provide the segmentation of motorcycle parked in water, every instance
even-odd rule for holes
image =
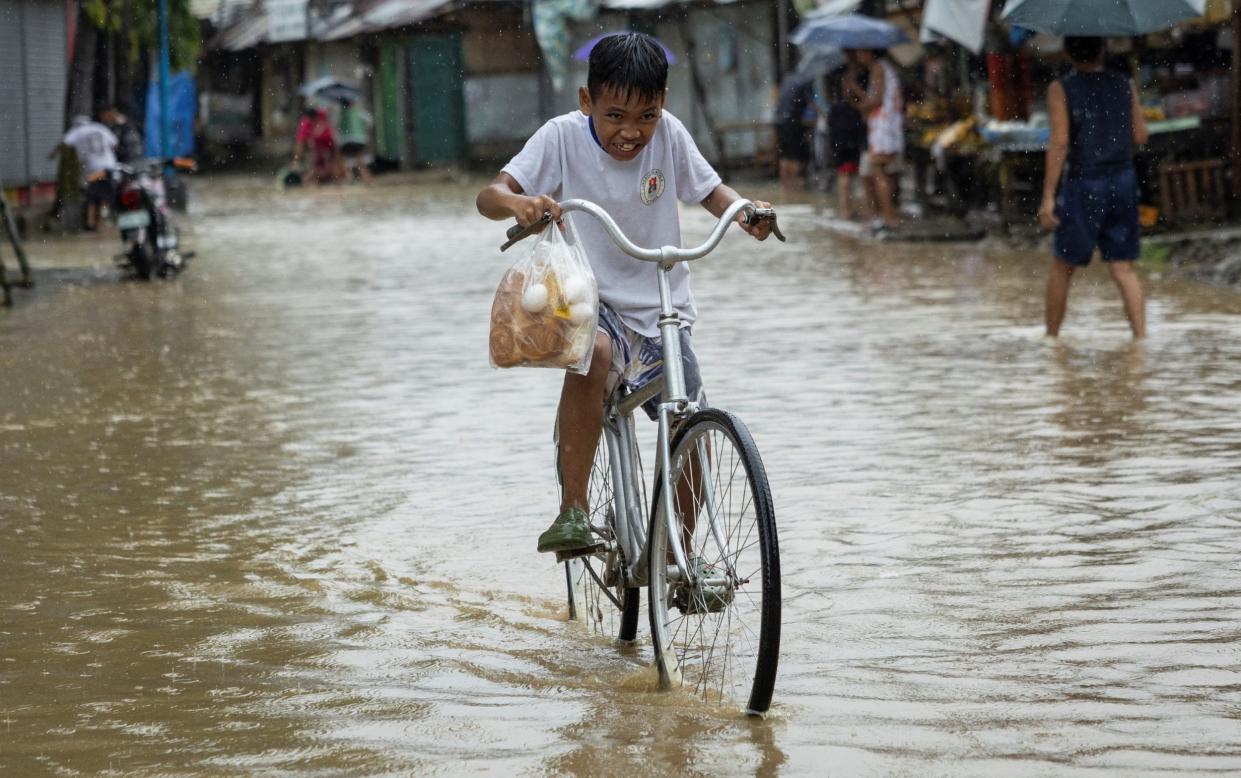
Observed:
[[[115,189],[114,206],[115,219],[125,251],[116,258],[118,265],[129,268],[137,278],[145,280],[157,277],[167,277],[180,272],[194,253],[180,251],[179,233],[167,202],[163,168],[170,164],[177,170],[189,173],[197,168],[193,160],[179,158],[171,160],[152,159],[132,165],[119,165],[113,172]]]

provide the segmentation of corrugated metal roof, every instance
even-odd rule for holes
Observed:
[[[355,6],[353,14],[321,35],[321,40],[339,40],[362,34],[414,24],[436,15],[456,0],[381,0],[362,9]]]
[[[220,48],[230,51],[238,51],[250,48],[266,41],[269,28],[269,21],[265,11],[259,10],[251,15],[225,28],[219,35],[214,43],[213,47]]]
[[[261,4],[261,0],[190,0],[190,12],[197,19],[208,19],[218,25],[228,24],[239,18],[253,7]]]
[[[695,2],[695,0],[602,0],[600,4],[602,8],[610,10],[641,11],[658,9],[674,5],[680,5]],[[713,0],[712,5],[727,5],[737,2],[739,0]]]
[[[356,2],[348,15],[324,29],[316,28],[315,40],[330,41],[347,39],[358,35],[415,24],[448,10],[458,0],[373,0],[369,2]],[[235,51],[251,48],[262,43],[275,42],[271,33],[271,17],[263,7],[257,5],[247,16],[225,27],[213,42],[212,47]],[[304,40],[304,32],[298,37],[281,36],[280,40]]]

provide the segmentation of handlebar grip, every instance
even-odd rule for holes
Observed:
[[[755,208],[749,210],[744,220],[747,225],[753,224],[762,220],[770,220],[771,224],[771,233],[781,242],[786,242],[786,238],[779,228],[777,221],[776,213],[773,208]]]
[[[505,251],[513,245],[528,236],[538,231],[545,225],[551,221],[551,215],[549,211],[545,211],[542,217],[531,224],[523,227],[519,224],[514,225],[505,231],[508,239],[500,248],[501,252]]]

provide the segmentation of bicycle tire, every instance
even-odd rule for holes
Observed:
[[[719,409],[707,409],[694,414],[677,433],[670,446],[670,482],[679,493],[673,497],[683,536],[689,536],[689,555],[704,559],[703,573],[715,580],[728,579],[728,586],[689,585],[669,579],[668,525],[664,517],[663,478],[656,478],[650,516],[649,545],[648,610],[661,687],[688,688],[708,703],[721,704],[746,697],[746,713],[763,716],[770,707],[777,673],[781,622],[779,554],[773,503],[763,464],[751,435],[739,418]],[[692,455],[701,441],[706,446],[709,478],[702,478]],[[693,499],[694,528],[686,533],[684,501]],[[707,504],[714,508],[717,532],[712,532],[710,519],[703,520]]]
[[[621,571],[626,564],[623,554],[615,542],[615,500],[607,437],[602,435],[595,454],[588,486],[589,520],[596,528],[603,529],[606,539],[611,541],[614,549],[565,561],[570,619],[587,623],[594,634],[627,642],[636,640],[640,601],[640,588],[621,586]]]

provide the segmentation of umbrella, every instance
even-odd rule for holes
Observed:
[[[1206,0],[1008,0],[1001,17],[1002,21],[1041,32],[1071,36],[1134,36],[1169,28],[1180,22],[1204,15]]]
[[[309,97],[315,97],[323,100],[334,101],[344,99],[357,102],[363,98],[363,92],[357,85],[329,76],[325,76],[302,85],[299,89],[300,94]]]
[[[800,76],[813,78],[830,72],[845,62],[844,52],[839,47],[819,46],[817,47],[803,47],[796,71]]]
[[[574,56],[577,60],[584,61],[588,61],[591,52],[595,46],[602,40],[613,35],[624,34],[632,31],[626,30],[609,32],[598,35],[589,40],[574,52]],[[648,35],[658,43],[664,51],[669,64],[676,64],[677,59],[670,49],[660,41]]]
[[[828,45],[846,49],[885,49],[898,44],[907,42],[908,38],[899,27],[882,20],[856,14],[848,14],[834,17],[812,19],[798,26],[789,37],[792,43],[802,46],[813,46]]]

